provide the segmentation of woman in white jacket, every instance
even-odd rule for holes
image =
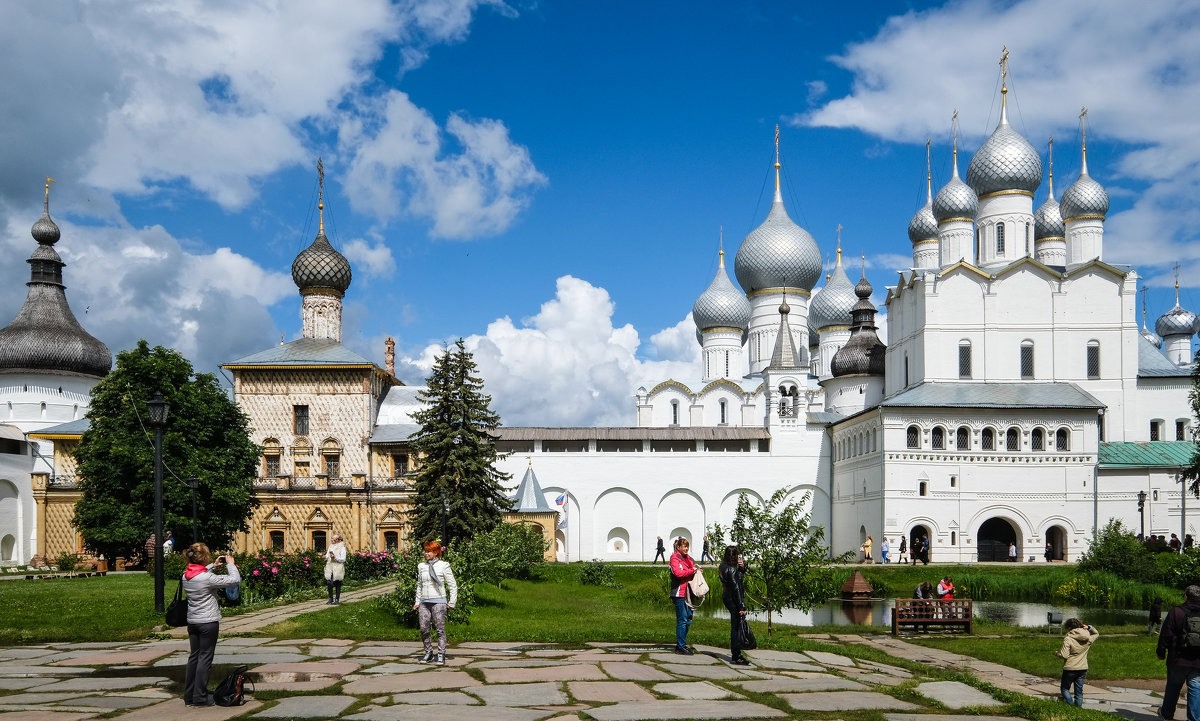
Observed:
[[[332,544],[326,552],[326,560],[324,575],[327,583],[329,598],[326,605],[340,605],[340,593],[343,583],[346,558],[346,547],[340,534],[334,533],[332,537]]]
[[[438,638],[436,665],[445,665],[445,651],[446,645],[445,622],[447,610],[454,608],[457,600],[457,585],[450,564],[440,558],[443,550],[439,541],[429,541],[424,544],[425,563],[418,563],[414,609],[418,611],[420,631],[424,647],[423,664],[435,660],[430,631],[431,624],[436,627]]]
[[[194,543],[183,552],[188,562],[183,578],[183,587],[186,593],[188,609],[187,626],[190,645],[190,652],[185,672],[184,699],[186,706],[211,706],[215,703],[207,688],[217,640],[221,615],[217,597],[224,588],[240,585],[241,578],[232,556],[219,557],[213,564],[210,549],[204,543]],[[227,575],[212,574],[212,568],[223,563],[226,567]]]

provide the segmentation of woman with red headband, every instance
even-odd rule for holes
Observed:
[[[445,623],[447,611],[454,608],[457,600],[457,586],[450,564],[440,558],[444,549],[438,540],[424,543],[424,562],[418,564],[415,602],[413,608],[418,611],[419,624],[424,650],[420,663],[429,663],[435,659],[431,637],[431,625],[435,627],[438,635],[436,664],[444,667],[446,643]]]

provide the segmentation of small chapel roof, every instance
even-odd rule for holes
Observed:
[[[226,369],[250,366],[329,366],[374,367],[374,363],[359,355],[335,340],[322,338],[301,338],[294,341],[267,349],[241,358],[223,365]]]
[[[1153,441],[1151,442],[1100,442],[1099,447],[1099,467],[1104,468],[1177,468],[1190,465],[1196,445],[1190,441]]]
[[[942,408],[966,407],[975,408],[1071,408],[1088,409],[1103,408],[1104,404],[1075,384],[1062,382],[925,382],[895,394],[883,400],[879,405],[890,407],[919,407]]]
[[[510,498],[512,502],[514,511],[525,513],[550,512],[556,511],[547,504],[544,493],[530,464],[514,495]]]
[[[68,437],[79,437],[90,428],[90,419],[85,417],[64,423],[50,426],[29,432],[29,437],[46,439]]]
[[[1192,372],[1190,364],[1181,366],[1171,362],[1146,336],[1138,334],[1138,377],[1189,377]]]

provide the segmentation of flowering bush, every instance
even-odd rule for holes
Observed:
[[[348,552],[346,563],[346,579],[351,580],[367,581],[387,578],[396,574],[399,570],[400,554],[394,551],[378,551],[376,552]]]
[[[294,554],[281,554],[271,549],[255,553],[235,554],[235,559],[242,576],[242,587],[248,603],[252,603],[275,598],[323,585],[324,557],[321,553],[309,550]]]

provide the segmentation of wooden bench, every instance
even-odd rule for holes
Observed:
[[[931,627],[940,628],[961,629],[969,634],[973,632],[973,603],[971,599],[896,599],[892,615],[892,635],[898,635],[901,626],[909,626],[916,630],[928,631]]]

